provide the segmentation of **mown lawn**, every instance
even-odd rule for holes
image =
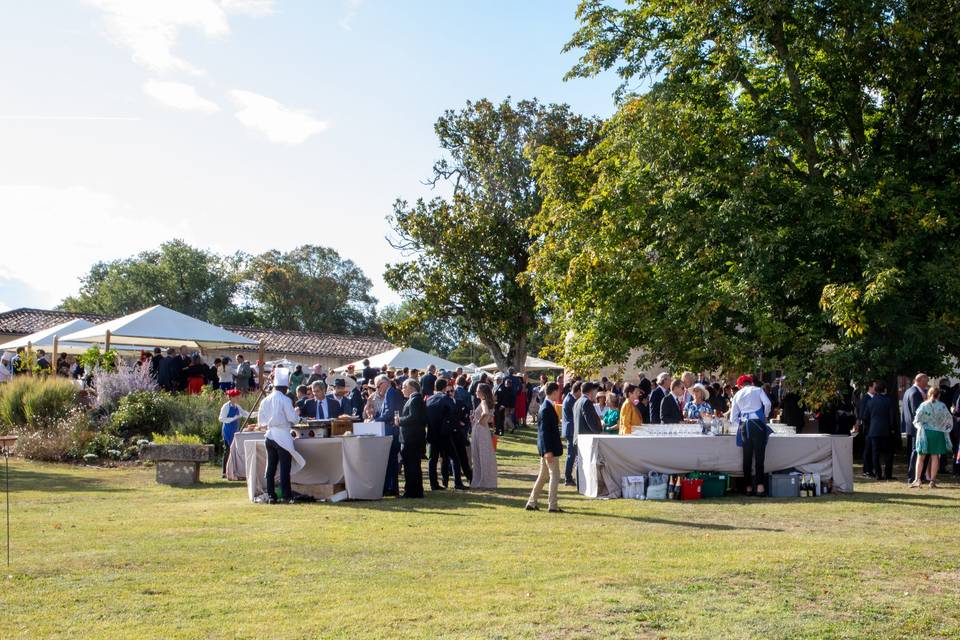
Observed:
[[[204,468],[204,483],[193,490],[156,486],[152,469],[95,469],[14,461],[11,465],[13,558],[0,590],[0,637],[35,638],[437,638],[960,638],[960,560],[955,552],[960,500],[960,487],[949,479],[940,490],[909,490],[901,483],[859,483],[856,495],[804,500],[747,500],[735,498],[687,503],[588,500],[562,488],[563,515],[522,511],[536,462],[530,436],[501,438],[499,491],[434,495],[413,504],[401,501],[283,506],[250,505],[243,485],[219,480],[219,468]]]

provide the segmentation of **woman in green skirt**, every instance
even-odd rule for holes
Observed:
[[[921,486],[920,480],[926,456],[930,455],[929,482],[930,489],[937,487],[936,479],[941,455],[951,453],[951,444],[947,435],[953,427],[952,417],[946,405],[939,400],[940,391],[939,387],[931,386],[928,391],[927,398],[919,407],[914,418],[914,425],[917,430],[916,448],[917,456],[915,480],[909,487],[916,488]]]

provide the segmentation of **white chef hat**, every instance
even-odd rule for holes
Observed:
[[[273,370],[274,382],[274,386],[288,387],[290,378],[290,369],[278,367]]]

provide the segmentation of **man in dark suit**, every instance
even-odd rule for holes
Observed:
[[[462,374],[457,379],[453,389],[447,388],[448,394],[453,397],[457,410],[457,415],[452,435],[453,447],[463,475],[468,481],[472,483],[473,476],[469,452],[469,435],[471,427],[471,420],[472,402],[467,389],[467,376]]]
[[[580,435],[595,434],[602,433],[602,426],[594,404],[598,390],[598,385],[592,382],[584,382],[581,387],[582,395],[576,402],[573,409],[574,421],[574,444],[577,444]]]
[[[161,360],[158,369],[158,376],[157,381],[161,389],[170,392],[175,391],[179,374],[177,367],[178,360],[175,348],[168,348],[166,357]]]
[[[421,391],[425,398],[428,398],[436,392],[435,385],[437,379],[435,365],[432,364],[428,366],[427,373],[420,377]]]
[[[669,393],[668,381],[670,380],[670,374],[666,372],[662,372],[656,377],[657,384],[650,393],[649,400],[650,424],[659,424],[663,422],[660,413],[663,398]]]
[[[156,381],[158,380],[160,364],[163,360],[163,354],[160,347],[155,347],[152,355],[150,367],[150,376]]]
[[[369,359],[364,359],[362,362],[364,367],[362,373],[363,378],[368,382],[366,383],[372,383],[375,377],[379,374],[378,370],[370,366],[370,362]]]
[[[860,423],[865,426],[867,439],[872,458],[871,466],[877,479],[892,480],[893,452],[892,439],[900,436],[896,429],[895,410],[890,399],[886,394],[886,384],[882,381],[877,381],[870,387],[874,394],[865,405]],[[883,459],[883,467],[881,467],[881,455]]]
[[[671,384],[670,392],[665,395],[661,402],[660,411],[661,424],[677,424],[683,422],[683,409],[682,405],[685,389],[682,381],[678,379]]]
[[[866,391],[860,399],[857,413],[858,421],[857,428],[859,432],[863,433],[864,442],[863,457],[863,467],[862,474],[866,477],[874,477],[880,475],[879,470],[874,468],[873,463],[873,454],[872,447],[874,442],[870,437],[870,431],[868,407],[870,402],[876,394],[876,383],[871,381]]]
[[[430,445],[428,465],[428,474],[431,490],[441,490],[437,475],[437,465],[442,455],[444,460],[441,469],[444,484],[442,488],[446,488],[449,481],[450,466],[452,465],[456,490],[466,490],[462,482],[460,465],[454,451],[452,436],[458,412],[454,400],[445,392],[447,380],[440,378],[435,382],[435,393],[426,400],[427,429],[427,440]]]
[[[903,394],[901,409],[901,431],[907,434],[908,457],[907,482],[912,483],[914,479],[916,464],[916,455],[915,446],[916,430],[912,422],[920,405],[926,398],[926,393],[928,382],[928,375],[919,372],[914,379],[914,384]],[[928,456],[922,470],[922,475],[925,475],[929,458]],[[926,478],[921,478],[921,482],[927,482]]]
[[[301,410],[301,417],[304,419],[332,419],[341,415],[341,406],[339,402],[330,397],[326,396],[326,385],[323,381],[317,380],[312,383],[313,399],[310,399],[303,403]]]
[[[338,378],[334,380],[333,390],[333,394],[327,396],[332,400],[339,405],[338,415],[353,415],[353,408],[351,400],[350,400],[345,378]]]
[[[401,455],[404,478],[404,498],[424,498],[424,490],[422,481],[421,456],[424,446],[427,415],[426,408],[420,389],[419,381],[409,378],[403,382],[402,391],[407,400],[399,413],[399,423],[402,444]]]
[[[538,435],[537,444],[540,457],[540,466],[538,476],[525,508],[529,510],[539,510],[538,500],[544,484],[549,480],[548,499],[548,508],[550,513],[558,513],[562,512],[557,503],[557,498],[560,474],[559,463],[559,457],[563,452],[563,446],[560,434],[559,422],[554,405],[560,398],[560,386],[555,382],[548,382],[545,387],[546,397],[539,410],[538,423]]]
[[[571,386],[570,392],[564,397],[562,405],[562,434],[567,442],[567,457],[565,465],[565,486],[574,486],[575,482],[572,474],[577,453],[574,441],[574,405],[581,395],[582,383],[576,380]]]

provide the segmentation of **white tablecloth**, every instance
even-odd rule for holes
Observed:
[[[742,475],[742,449],[737,447],[735,436],[655,436],[579,435],[578,446],[581,462],[580,491],[589,497],[598,497],[598,477],[601,473],[610,497],[620,497],[621,477],[656,472],[671,474],[681,474],[695,471],[728,473],[734,475]],[[783,435],[775,434],[770,436],[766,449],[765,468],[766,473],[792,468],[805,472],[819,473],[822,479],[832,479],[835,491],[853,492],[853,480],[852,437],[821,435]]]
[[[298,472],[291,474],[291,482],[299,484],[330,484],[345,483],[348,497],[352,499],[375,500],[382,498],[388,460],[393,437],[364,436],[360,437],[307,438],[294,440],[296,449],[306,459],[306,465]],[[243,440],[245,470],[248,492],[251,501],[265,490],[266,449],[262,434],[259,439],[248,437]]]

